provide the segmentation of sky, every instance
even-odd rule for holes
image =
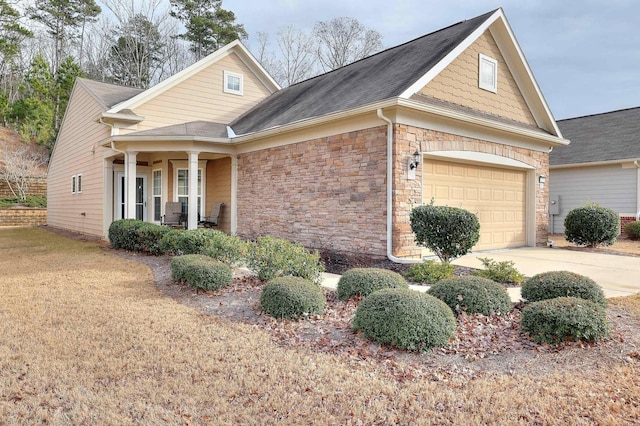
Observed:
[[[358,19],[364,25],[381,33],[386,47],[391,47],[492,10],[502,7],[537,82],[555,118],[562,119],[640,106],[640,1],[634,0],[446,0],[223,0],[223,8],[235,12],[237,23],[242,23],[249,34],[248,47],[257,47],[256,34],[261,31],[274,36],[280,28],[290,25],[310,31],[316,22],[345,16]]]

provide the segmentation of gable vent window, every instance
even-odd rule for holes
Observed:
[[[479,88],[496,93],[497,91],[497,83],[498,65],[497,60],[481,54],[479,56]]]
[[[243,95],[243,75],[227,71],[224,71],[224,92],[239,95]]]

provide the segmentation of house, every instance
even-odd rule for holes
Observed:
[[[381,52],[347,66],[281,89],[242,44],[236,41],[144,92],[81,79],[76,82],[51,160],[49,172],[49,226],[104,236],[113,219],[134,218],[160,223],[166,201],[182,201],[192,230],[215,202],[225,202],[219,229],[251,238],[266,234],[297,241],[308,247],[401,261],[420,257],[423,252],[415,243],[409,221],[411,207],[426,202],[463,207],[478,213],[482,234],[475,250],[546,244],[548,220],[547,199],[548,153],[553,147],[566,145],[501,8]]]
[[[589,202],[593,202],[616,211],[620,215],[622,226],[631,221],[640,220],[640,107],[632,108],[562,120],[557,122],[563,134],[572,141],[571,145],[555,148],[550,155],[550,228],[554,233],[564,233],[564,220],[568,212]]]

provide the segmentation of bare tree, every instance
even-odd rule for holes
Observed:
[[[367,28],[356,19],[347,17],[333,19],[330,21],[320,21],[315,24],[313,32],[318,44],[316,53],[319,61],[326,72],[346,65],[371,55],[383,49],[382,36],[379,32]]]
[[[277,35],[277,41],[281,55],[281,60],[279,61],[282,84],[288,86],[304,80],[314,75],[314,50],[315,44],[312,36],[303,32],[294,26],[290,25],[280,30]]]
[[[7,147],[3,153],[0,163],[0,180],[5,182],[15,197],[25,201],[31,182],[31,178],[44,176],[43,166],[47,164],[47,156],[43,153],[26,144],[22,144],[14,147]]]
[[[315,42],[313,37],[294,26],[290,25],[279,30],[276,36],[277,52],[270,50],[270,44],[269,35],[265,33],[257,33],[258,46],[256,53],[256,57],[263,66],[281,86],[288,86],[317,75],[315,52]]]

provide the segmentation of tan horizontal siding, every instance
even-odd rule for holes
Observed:
[[[230,232],[231,226],[231,158],[223,158],[216,160],[210,160],[207,164],[207,170],[206,175],[207,179],[206,186],[206,214],[209,215],[212,207],[216,202],[222,202],[226,205],[222,209],[218,228],[226,232]]]
[[[146,118],[143,122],[138,125],[138,130],[144,130],[191,121],[200,120],[228,123],[270,94],[260,81],[238,57],[234,52],[186,80],[168,90],[135,109],[135,113]],[[223,71],[229,71],[243,75],[243,96],[223,92]]]
[[[109,128],[95,121],[103,109],[80,85],[76,85],[53,152],[48,175],[48,214],[47,223],[52,226],[84,233],[99,235],[103,235],[103,166],[102,153],[103,149],[96,144],[109,135]],[[71,194],[72,175],[82,174],[82,194]]]

